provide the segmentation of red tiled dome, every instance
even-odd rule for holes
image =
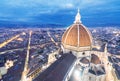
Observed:
[[[91,46],[92,42],[91,35],[87,28],[86,28],[81,24],[74,24],[67,30],[66,31],[63,35],[62,38],[62,43],[68,45],[78,47]]]
[[[87,28],[81,23],[81,17],[79,13],[79,9],[78,12],[75,18],[74,24],[69,27],[65,32],[62,37],[62,43],[63,47],[69,49],[73,50],[80,51],[90,50],[91,48],[92,42],[92,38],[91,34]]]

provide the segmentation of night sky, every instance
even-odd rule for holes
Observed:
[[[76,15],[78,7],[80,9],[80,13],[82,18],[83,25],[84,24],[90,27],[105,26],[120,26],[120,1],[118,0],[0,0],[0,24],[16,23],[23,24],[21,23],[32,24],[54,24],[69,25],[73,23],[75,15]]]

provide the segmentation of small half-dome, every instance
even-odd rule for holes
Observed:
[[[84,64],[89,64],[89,60],[87,58],[84,57],[79,61]]]
[[[98,56],[94,54],[91,54],[91,63],[96,64],[101,64],[101,62]]]

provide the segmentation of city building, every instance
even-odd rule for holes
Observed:
[[[75,20],[73,24],[69,26],[69,27],[64,33],[61,40],[61,52],[63,53],[61,57],[52,64],[43,72],[37,77],[33,80],[36,81],[71,81],[114,81],[113,78],[111,71],[112,71],[112,67],[108,60],[107,46],[105,46],[104,51],[105,52],[101,52],[92,50],[93,46],[93,41],[92,36],[89,30],[83,25],[81,20],[81,16],[78,9],[78,12],[75,18]]]
[[[81,76],[80,74],[81,78],[79,78],[83,81],[105,81],[106,72],[104,66],[104,65],[101,61],[99,57],[98,58],[97,54],[91,54],[92,48],[92,36],[89,30],[83,25],[81,21],[81,17],[79,13],[79,9],[78,12],[75,18],[74,24],[71,25],[65,32],[62,37],[62,43],[61,47],[63,51],[63,53],[68,53],[70,52],[77,57],[76,64],[77,67],[78,65],[80,70]]]

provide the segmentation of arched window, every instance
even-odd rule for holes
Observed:
[[[72,51],[68,52],[71,54],[72,54]]]
[[[89,81],[91,81],[91,77],[89,77]]]

